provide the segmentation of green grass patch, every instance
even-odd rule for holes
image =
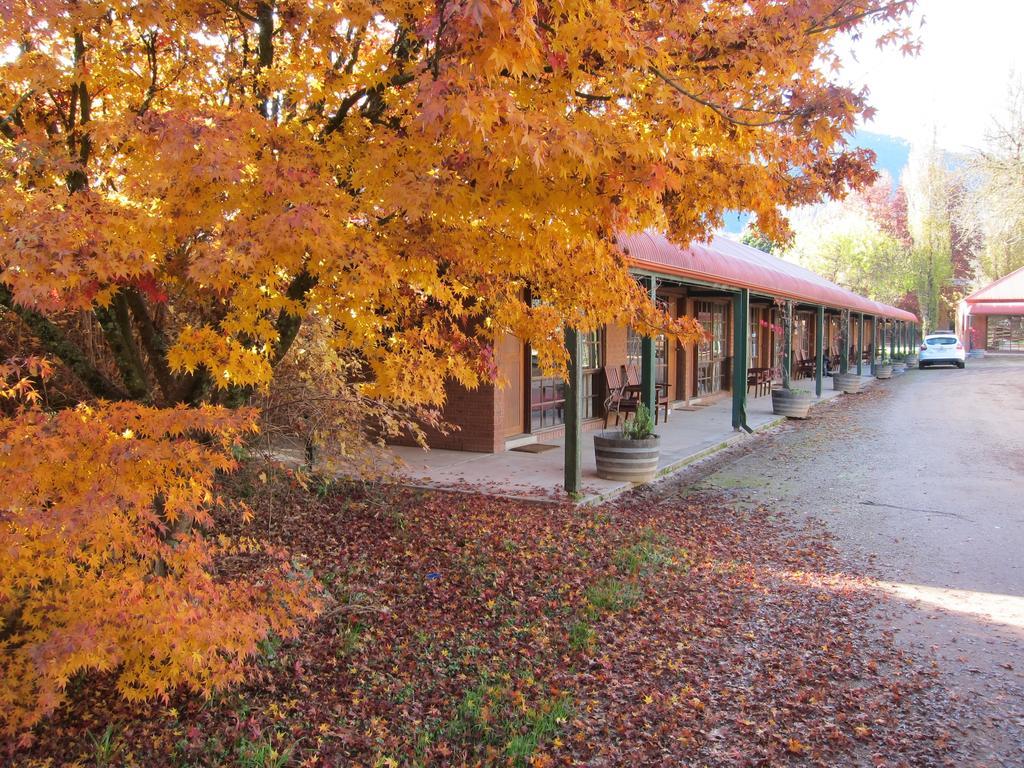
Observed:
[[[539,745],[552,740],[558,733],[562,726],[572,715],[571,700],[566,696],[547,699],[535,709],[530,709],[522,719],[521,733],[514,736],[508,741],[505,751],[512,763],[517,766],[526,766]]]
[[[93,747],[93,755],[97,768],[105,768],[113,764],[113,760],[119,749],[116,737],[114,731],[114,726],[110,723],[99,737],[89,732],[89,737]]]
[[[610,612],[617,612],[629,609],[636,605],[642,594],[640,588],[634,584],[608,576],[587,589],[585,595],[587,601],[593,613]]]
[[[238,742],[236,749],[237,765],[241,768],[284,768],[291,762],[294,745],[287,747],[279,752],[268,739],[253,741],[243,738]]]
[[[640,534],[637,540],[633,544],[619,548],[613,555],[613,561],[617,570],[626,575],[637,576],[657,569],[675,567],[688,568],[685,550],[669,545],[667,537],[647,527]]]
[[[596,633],[590,623],[584,620],[577,620],[569,627],[568,636],[570,647],[575,651],[584,652],[592,650],[596,642]]]
[[[510,766],[526,767],[538,747],[554,738],[572,714],[571,700],[568,696],[548,697],[533,706],[526,705],[504,678],[484,678],[475,686],[465,691],[453,718],[432,734],[419,733],[418,743],[422,749],[442,739],[451,743],[463,745],[471,753],[478,753],[490,747],[503,751]]]

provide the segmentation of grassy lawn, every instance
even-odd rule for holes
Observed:
[[[73,681],[72,703],[38,730],[36,744],[12,758],[15,765],[161,766],[706,765],[855,764],[881,754],[881,764],[927,764],[942,757],[944,736],[912,707],[930,682],[871,628],[872,600],[855,579],[842,573],[822,532],[794,529],[765,509],[741,509],[708,495],[688,498],[635,494],[599,508],[535,505],[461,494],[430,493],[376,486],[326,485],[305,490],[281,475],[264,484],[253,469],[233,479],[230,491],[252,503],[257,519],[243,529],[227,523],[226,533],[264,538],[289,547],[330,596],[324,613],[294,643],[267,638],[247,685],[207,699],[183,696],[134,708],[120,701],[102,675]],[[241,558],[221,564],[225,571],[246,566]]]

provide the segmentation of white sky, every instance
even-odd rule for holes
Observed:
[[[920,0],[914,23],[924,47],[918,57],[905,57],[895,48],[878,51],[870,30],[853,46],[843,78],[870,86],[870,103],[878,110],[874,119],[863,126],[867,130],[912,140],[930,141],[934,130],[939,145],[954,151],[981,147],[993,118],[1002,114],[1012,74],[1024,77],[1024,45],[1020,44],[1024,23],[1024,0]]]

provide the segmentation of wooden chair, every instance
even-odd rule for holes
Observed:
[[[619,423],[619,417],[623,414],[635,413],[640,400],[638,394],[628,391],[626,382],[623,377],[621,367],[614,365],[605,365],[604,370],[607,396],[604,402],[605,414],[605,428],[607,428],[610,415],[615,412],[616,420],[616,427]]]
[[[664,409],[665,421],[668,422],[669,406],[668,388],[666,384],[656,383],[655,388],[655,400],[654,409],[655,424],[658,424],[658,411]],[[627,389],[632,392],[639,394],[642,386],[642,378],[639,366],[629,364],[626,368],[626,377]]]
[[[748,368],[747,381],[747,389],[748,395],[752,387],[756,398],[770,392],[773,378],[771,368],[763,367]]]
[[[797,374],[796,378],[808,378],[815,375],[815,369],[816,359],[812,357],[810,358],[802,359],[797,362]]]

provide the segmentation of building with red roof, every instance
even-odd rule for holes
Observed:
[[[967,296],[960,304],[958,311],[957,332],[969,349],[983,349],[995,352],[1024,352],[1024,266]]]
[[[578,399],[573,400],[572,388],[559,377],[545,376],[527,342],[507,334],[496,342],[495,355],[499,378],[505,386],[489,385],[470,390],[452,382],[448,387],[444,419],[458,428],[446,434],[428,433],[430,446],[465,451],[498,452],[566,437],[567,452],[583,431],[602,429],[607,422],[610,382],[631,379],[649,403],[655,398],[668,409],[732,397],[733,428],[746,428],[746,400],[752,375],[761,383],[753,393],[764,395],[781,376],[783,319],[780,302],[792,303],[792,375],[813,378],[820,397],[823,376],[842,362],[852,371],[869,373],[875,360],[914,350],[917,342],[917,317],[911,313],[857,295],[808,270],[724,237],[680,247],[659,233],[645,232],[619,237],[618,242],[637,278],[673,317],[689,316],[698,319],[708,335],[699,343],[684,345],[664,336],[643,338],[626,326],[609,326],[587,334],[567,333],[576,351],[569,381],[578,381]]]

